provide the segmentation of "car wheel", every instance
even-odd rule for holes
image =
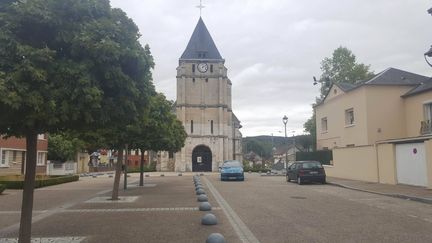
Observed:
[[[302,182],[301,177],[297,177],[297,183],[298,185],[302,185],[303,184],[303,180]]]

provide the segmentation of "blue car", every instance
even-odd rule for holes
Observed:
[[[237,180],[244,181],[244,175],[243,166],[239,161],[233,160],[229,160],[231,161],[225,161],[222,166],[220,172],[221,177],[221,181],[228,180]]]

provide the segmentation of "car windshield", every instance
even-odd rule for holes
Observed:
[[[227,161],[229,162],[225,162],[223,165],[224,168],[229,167],[242,167],[241,163],[237,161]]]
[[[306,163],[302,163],[302,168],[307,169],[323,168],[321,164],[322,163],[316,162],[304,162]]]

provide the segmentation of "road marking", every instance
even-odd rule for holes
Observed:
[[[33,238],[31,239],[31,243],[78,243],[83,241],[84,239],[85,241],[85,237],[52,237],[50,238]],[[18,238],[0,238],[0,243],[18,243]]]
[[[242,242],[249,243],[259,243],[259,241],[253,234],[240,218],[225,200],[212,184],[206,177],[201,177],[206,183],[208,188],[215,198],[218,203],[221,207],[238,236]]]
[[[379,200],[383,198],[363,198],[355,199],[353,198],[348,200],[353,201],[362,201],[375,200]]]
[[[428,222],[431,223],[432,223],[432,219],[424,218],[423,220]]]
[[[199,207],[177,207],[175,208],[127,208],[105,209],[70,209],[58,210],[55,212],[60,213],[88,213],[109,212],[139,212],[160,211],[199,211]],[[0,211],[0,215],[13,214],[19,214],[22,212],[18,211]],[[49,210],[37,210],[33,212],[36,213],[46,213],[51,211]],[[212,207],[212,210],[221,210],[221,208],[219,207]]]
[[[46,212],[40,214],[32,217],[32,224],[36,223],[37,222],[64,210],[68,208],[70,208],[82,202],[83,201],[79,199],[72,202],[68,203],[67,203],[59,207],[54,208],[49,210],[45,210]],[[10,234],[18,232],[20,226],[20,222],[14,224],[4,228],[0,229],[0,236],[3,235]]]
[[[408,216],[414,218],[418,218],[418,216],[409,214]]]

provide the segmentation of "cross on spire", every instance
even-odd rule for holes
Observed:
[[[200,16],[201,18],[202,9],[206,7],[203,5],[202,4],[202,0],[200,0],[200,4],[197,6],[196,7],[200,9]]]

